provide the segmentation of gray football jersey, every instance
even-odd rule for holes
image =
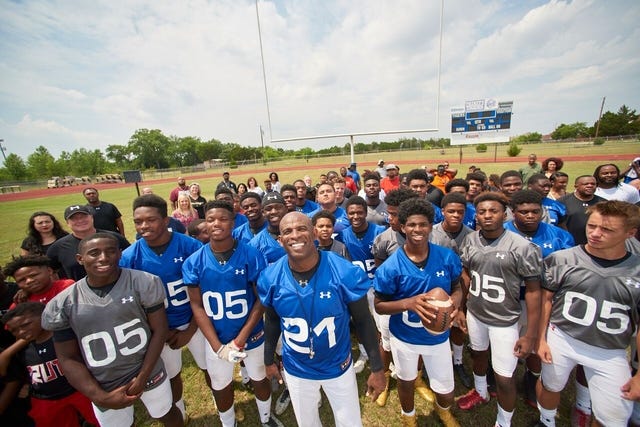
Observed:
[[[450,235],[442,228],[442,223],[437,223],[439,224],[434,225],[431,232],[429,237],[429,241],[440,246],[446,247],[452,250],[457,254],[461,253],[460,252],[460,247],[466,236],[474,231],[470,228],[464,225],[463,224],[462,229],[458,235],[454,238],[450,237]]]
[[[109,391],[127,383],[136,376],[140,369],[148,347],[151,334],[145,309],[164,303],[165,291],[161,280],[156,276],[145,272],[123,268],[120,277],[110,292],[105,297],[100,297],[88,287],[85,277],[59,294],[48,303],[42,316],[42,325],[44,329],[55,331],[71,328],[76,335],[80,349],[87,367],[96,380],[105,390]],[[163,372],[162,362],[159,357],[150,377],[154,378]]]
[[[625,246],[626,250],[636,255],[640,255],[640,241],[634,237],[633,237],[626,239],[625,244]]]
[[[405,237],[399,232],[397,232],[390,228],[376,236],[373,243],[371,251],[375,259],[385,260],[399,248],[403,246],[405,242]]]
[[[541,251],[539,247],[521,236],[506,230],[501,236],[490,243],[477,231],[468,234],[462,243],[460,255],[464,267],[468,270],[471,277],[467,305],[468,310],[472,312],[474,316],[486,324],[494,326],[509,326],[517,322],[521,311],[519,299],[521,282],[526,278],[541,277],[543,268]]]
[[[554,252],[545,259],[545,279],[544,288],[554,292],[550,322],[572,337],[593,346],[610,349],[625,349],[629,344],[639,319],[638,312],[640,301],[640,257],[633,255],[617,265],[606,267],[599,266],[585,251],[582,246]]]

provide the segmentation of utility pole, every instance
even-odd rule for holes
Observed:
[[[4,141],[4,139],[0,139],[0,152],[1,150],[5,163],[7,159],[6,156],[5,152],[6,150],[6,146],[5,148],[2,144]]]
[[[595,134],[595,138],[597,138],[599,133],[599,126],[600,128],[601,118],[603,113],[603,109],[605,102],[606,97],[603,97],[599,113]]]

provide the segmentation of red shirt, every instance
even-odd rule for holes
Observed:
[[[71,279],[61,279],[54,281],[49,289],[41,293],[28,295],[27,301],[32,302],[38,302],[46,304],[58,294],[68,287],[74,284],[76,282]],[[16,304],[13,302],[10,308],[11,309],[15,308]]]
[[[388,177],[383,178],[380,182],[380,186],[385,192],[387,194],[392,190],[396,189],[400,187],[400,176],[398,175],[393,180]]]

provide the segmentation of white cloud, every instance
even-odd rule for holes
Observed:
[[[108,144],[124,144],[137,128],[158,128],[168,135],[190,135],[249,145],[259,145],[258,123],[268,130],[255,6],[252,0],[91,2],[37,1],[4,3],[1,11],[0,46],[0,134],[9,150],[25,157],[38,145],[46,145],[52,153],[88,146],[105,149]],[[261,0],[259,6],[274,138],[343,132],[434,127],[436,117],[437,69],[440,3],[416,0],[364,1]],[[635,0],[591,1],[549,1],[449,0],[445,2],[440,122],[441,136],[447,136],[449,108],[471,98],[492,96],[514,100],[514,134],[529,131],[549,132],[561,121],[593,121],[593,111],[606,94],[608,108],[615,111],[623,102],[635,109],[640,90],[637,77],[640,4]],[[317,147],[346,143],[340,139],[293,144]],[[393,138],[380,136],[360,140]]]

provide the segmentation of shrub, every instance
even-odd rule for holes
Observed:
[[[513,157],[515,157],[519,155],[522,150],[517,144],[515,141],[510,143],[508,148],[507,151],[508,156]]]
[[[597,146],[603,145],[605,143],[605,139],[600,137],[596,138],[595,138],[593,142],[594,145]]]
[[[487,151],[488,148],[486,144],[480,144],[476,145],[476,150],[478,153],[482,153]]]

